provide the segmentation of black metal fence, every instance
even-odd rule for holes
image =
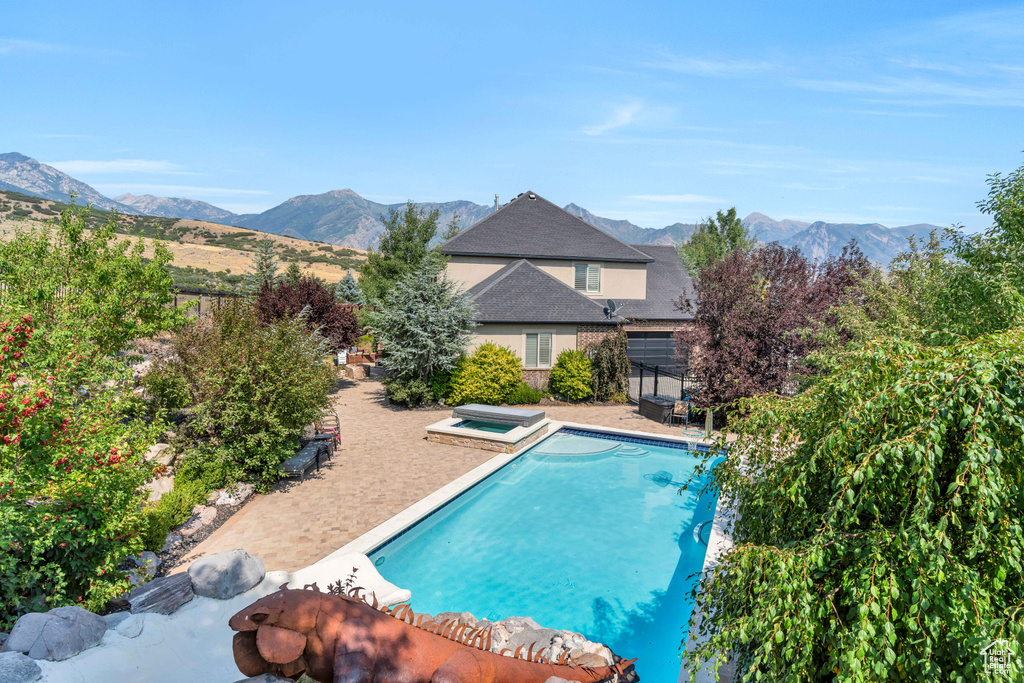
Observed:
[[[631,369],[628,397],[631,403],[638,403],[641,396],[655,395],[682,400],[696,392],[700,386],[700,382],[695,376],[672,371],[658,366],[652,366],[636,361],[630,361]]]

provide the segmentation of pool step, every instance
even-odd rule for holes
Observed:
[[[697,525],[694,529],[693,533],[695,542],[708,546],[708,543],[710,539],[710,531],[708,534],[708,540],[704,540],[703,533],[706,528],[712,524],[713,519],[707,520]]]
[[[616,452],[615,455],[622,457],[630,457],[634,458],[649,455],[649,451],[640,447],[628,445],[621,446]]]

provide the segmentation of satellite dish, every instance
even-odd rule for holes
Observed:
[[[615,316],[618,309],[618,307],[614,300],[609,299],[606,301],[607,305],[603,309],[605,316],[610,319]]]

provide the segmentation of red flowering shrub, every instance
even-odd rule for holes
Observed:
[[[306,322],[310,329],[317,329],[330,343],[333,350],[348,348],[359,335],[358,323],[354,314],[339,304],[332,291],[313,278],[301,277],[294,284],[286,280],[273,284],[264,282],[257,297],[257,310],[261,322],[267,324],[288,317],[294,317],[307,309]]]
[[[44,354],[48,344],[34,344],[32,316],[26,315],[19,319],[0,321],[0,546],[0,629],[5,630],[23,613],[73,603],[96,610],[128,588],[126,577],[115,569],[127,556],[141,552],[142,504],[146,496],[143,486],[157,471],[143,457],[157,427],[123,417],[119,404],[121,390],[90,382],[82,358],[73,345],[64,360],[51,369],[33,369],[32,353]]]

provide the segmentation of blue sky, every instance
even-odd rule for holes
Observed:
[[[264,210],[292,196],[348,187],[376,201],[469,199],[486,205],[530,188],[561,205],[573,201],[599,214],[651,227],[694,220],[730,205],[784,219],[987,226],[974,204],[985,195],[985,175],[1024,165],[1024,5],[957,2],[737,2],[389,3],[309,2],[43,3],[9,0],[0,29],[0,151],[19,151],[56,166],[113,197],[125,191],[202,199],[237,212]]]

